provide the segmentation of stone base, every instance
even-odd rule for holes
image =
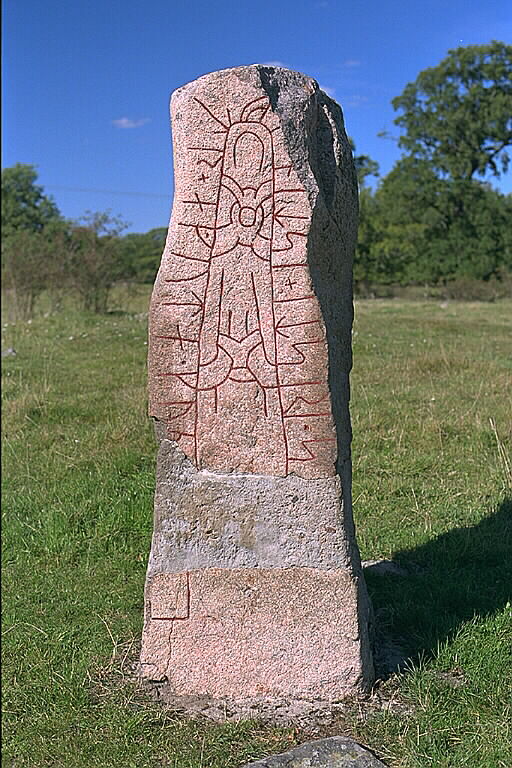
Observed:
[[[164,683],[168,697],[208,697],[213,700],[249,701],[273,701],[272,709],[282,700],[321,700],[328,703],[369,689],[374,676],[369,634],[371,611],[354,537],[351,515],[349,462],[345,462],[346,476],[309,480],[291,475],[285,478],[259,475],[226,474],[198,471],[173,442],[159,436],[160,440],[155,499],[155,525],[145,591],[145,619],[140,670],[143,679]]]
[[[171,711],[192,719],[204,719],[219,723],[238,723],[242,720],[257,720],[263,724],[300,729],[304,734],[317,735],[320,729],[329,728],[335,720],[343,712],[348,702],[353,702],[354,696],[337,701],[318,698],[276,697],[263,696],[238,698],[183,695],[178,695],[172,692],[171,687],[167,682],[157,682],[139,679],[145,692]]]
[[[147,585],[146,623],[144,628],[141,661],[141,675],[148,680],[167,680],[171,691],[177,695],[205,695],[213,697],[249,698],[253,697],[338,699],[369,688],[372,667],[365,627],[357,613],[360,602],[358,581],[348,569],[323,570],[306,567],[285,568],[208,568],[186,572],[154,574]]]

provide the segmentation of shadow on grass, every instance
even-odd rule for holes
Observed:
[[[365,568],[365,576],[376,616],[376,664],[379,677],[385,678],[406,659],[414,662],[421,656],[430,656],[442,642],[453,636],[461,625],[476,616],[485,617],[503,608],[512,598],[512,496],[507,496],[495,511],[475,526],[454,529],[419,547],[398,552],[388,567],[377,564]]]

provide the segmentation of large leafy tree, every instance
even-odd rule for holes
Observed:
[[[379,164],[367,155],[357,155],[355,144],[352,138],[348,138],[352,150],[359,187],[359,219],[357,247],[354,258],[354,281],[358,290],[364,287],[365,292],[369,294],[376,269],[373,258],[372,247],[376,234],[374,225],[375,217],[375,199],[371,188],[365,184],[369,176],[379,176]]]
[[[408,84],[401,95],[392,100],[394,108],[403,112],[394,122],[404,131],[398,143],[411,155],[429,162],[434,170],[446,178],[465,180],[490,173],[497,177],[507,170],[510,158],[507,149],[512,143],[512,46],[497,41],[482,45],[472,45],[451,50],[439,65],[422,71],[414,82]]]
[[[375,196],[372,224],[377,234],[372,240],[370,250],[371,278],[374,282],[429,283],[445,282],[458,278],[488,280],[512,269],[512,255],[509,224],[511,200],[486,184],[473,180],[440,179],[426,161],[409,157],[401,160],[382,182]]]
[[[384,178],[375,195],[372,211],[372,225],[375,232],[370,250],[370,261],[372,265],[371,282],[382,283],[404,283],[428,280],[424,273],[425,262],[429,261],[429,242],[427,234],[433,222],[428,223],[427,219],[432,217],[432,204],[435,200],[439,181],[427,163],[408,158],[397,163],[392,171]]]
[[[125,279],[132,279],[137,282],[152,283],[158,270],[167,234],[167,228],[162,227],[153,229],[146,233],[128,233],[121,238],[120,247]]]
[[[4,239],[18,231],[41,232],[48,223],[60,219],[60,213],[54,201],[44,194],[42,187],[36,184],[37,172],[33,165],[19,163],[11,167],[2,169],[1,180],[2,201],[1,206],[1,220]]]
[[[349,142],[353,155],[354,163],[357,177],[360,189],[365,186],[366,180],[368,176],[379,176],[379,164],[367,155],[357,155],[355,143],[353,139],[349,136]]]
[[[63,221],[57,207],[52,199],[44,194],[42,187],[36,184],[37,173],[33,165],[17,164],[11,167],[2,169],[1,179],[2,197],[1,205],[2,245],[1,264],[2,270],[2,287],[13,306],[16,315],[23,317],[32,315],[36,298],[48,287],[50,269],[55,259],[54,249],[48,245],[52,239],[51,228],[63,226]]]

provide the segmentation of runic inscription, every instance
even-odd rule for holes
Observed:
[[[368,627],[369,609],[352,525],[349,398],[352,309],[352,257],[356,239],[357,181],[340,108],[306,75],[277,67],[254,65],[209,73],[175,91],[171,99],[175,188],[171,222],[150,308],[149,375],[150,414],[156,419],[158,444],[154,528],[145,589],[145,616],[140,667],[143,678],[158,682],[163,700],[186,709],[197,696],[243,716],[249,710],[266,715],[305,712],[331,711],[333,701],[369,689],[373,674]]]
[[[174,119],[176,193],[168,239],[152,300],[150,336],[150,409],[153,416],[166,422],[168,435],[199,468],[286,476],[291,473],[307,478],[329,477],[335,474],[336,442],[328,388],[325,328],[311,280],[307,260],[307,239],[312,218],[308,197],[288,156],[280,123],[267,98],[248,86],[219,106],[194,96],[186,118]]]

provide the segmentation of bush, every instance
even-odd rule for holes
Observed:
[[[492,276],[488,281],[480,280],[469,277],[461,277],[451,281],[446,284],[443,291],[446,298],[457,300],[482,301],[493,301],[503,298],[512,298],[512,273],[502,273],[498,277]]]

